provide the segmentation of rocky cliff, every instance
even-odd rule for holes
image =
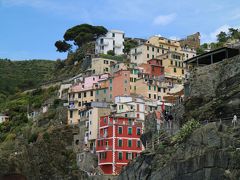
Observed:
[[[149,179],[154,180],[171,180],[175,179],[178,180],[188,180],[192,179],[197,180],[209,179],[213,180],[226,179],[238,179],[240,176],[240,127],[233,129],[223,125],[218,125],[215,123],[211,123],[194,131],[190,137],[184,142],[179,144],[164,146],[160,144],[157,150],[150,152],[143,152],[141,156],[134,160],[124,169],[119,177],[119,180],[145,180]]]
[[[193,118],[200,120],[212,120],[217,118],[232,117],[234,113],[238,113],[240,106],[240,56],[235,56],[235,57],[210,65],[203,67],[198,68],[193,70],[190,77],[190,83],[189,87],[190,91],[190,96],[185,103],[185,111],[184,118],[185,120]]]

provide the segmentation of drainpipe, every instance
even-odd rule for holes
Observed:
[[[113,162],[112,169],[114,175],[115,173],[116,167],[115,166],[116,162],[115,161],[115,121],[113,117],[113,150],[112,151],[113,155],[112,153]]]

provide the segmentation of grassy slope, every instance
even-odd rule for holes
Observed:
[[[0,102],[1,100],[1,95],[8,95],[16,93],[16,92],[28,89],[37,87],[42,83],[50,79],[52,73],[54,68],[54,61],[40,60],[19,61],[15,61],[3,60],[0,59]]]

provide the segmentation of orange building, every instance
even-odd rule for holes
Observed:
[[[113,74],[113,77],[110,77],[109,82],[109,94],[110,100],[114,101],[115,97],[117,96],[130,95],[130,71],[128,70],[119,70]]]

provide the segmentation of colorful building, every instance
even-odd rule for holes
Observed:
[[[92,58],[91,63],[91,67],[87,70],[92,70],[90,71],[94,74],[99,74],[110,73],[110,68],[112,65],[117,63],[117,61],[116,60],[101,58]]]
[[[80,111],[85,109],[87,104],[94,101],[101,101],[108,100],[108,96],[107,92],[108,88],[108,83],[107,79],[109,78],[109,74],[104,74],[100,75],[97,75],[86,77],[80,82],[70,87],[68,95],[69,106],[68,111],[68,124],[77,124],[81,121],[79,115]],[[99,94],[100,92],[104,94],[105,95],[100,96]]]
[[[116,72],[115,72],[112,77],[109,78],[109,97],[113,103],[116,96],[130,95],[130,71],[128,70],[120,70]]]
[[[138,97],[128,96],[118,96],[116,97],[115,98],[115,102],[113,106],[114,106],[114,114],[115,116],[124,117],[136,118],[138,121],[142,121],[142,123],[145,119],[145,103],[144,99]]]
[[[100,167],[104,174],[111,174],[116,175],[120,173],[123,166],[127,165],[129,161],[136,157],[142,152],[143,148],[142,144],[140,140],[140,137],[142,133],[142,129],[143,125],[142,122],[137,122],[136,118],[116,117],[108,116],[104,116],[100,118],[99,122],[98,137],[96,141],[96,151],[98,155],[98,166]]]

